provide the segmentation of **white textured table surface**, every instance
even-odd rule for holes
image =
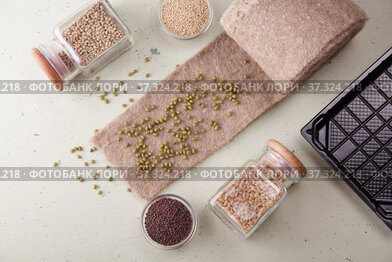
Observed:
[[[196,235],[190,244],[179,250],[168,252],[155,249],[144,240],[140,230],[140,214],[145,203],[126,191],[124,182],[98,182],[105,194],[100,197],[92,188],[93,182],[14,182],[0,182],[0,261],[201,261],[293,261],[358,261],[392,261],[392,233],[362,201],[342,182],[303,182],[291,189],[285,201],[266,223],[248,240],[243,240],[232,233],[206,206],[207,201],[223,182],[189,181],[178,181],[163,191],[181,195],[191,203],[197,212],[199,223]],[[51,166],[53,162],[61,160],[61,166],[82,166],[80,161],[68,152],[74,145],[84,145],[87,149],[94,129],[102,127],[123,111],[121,104],[127,101],[128,96],[122,94],[107,105],[99,101],[96,95],[8,95],[0,95],[0,166]],[[134,34],[136,46],[97,74],[103,79],[126,79],[127,73],[134,68],[150,73],[154,79],[161,79],[173,70],[176,64],[180,64],[193,55],[222,31],[217,20],[231,1],[212,0],[215,16],[211,29],[199,39],[183,42],[167,38],[157,23],[156,6],[159,1],[131,0],[113,0],[112,4]],[[316,167],[326,165],[300,135],[299,130],[336,95],[293,94],[249,126],[229,144],[202,163],[204,167],[238,165],[257,156],[269,138],[276,138],[293,150],[307,166]],[[0,53],[0,80],[45,79],[44,75],[31,58],[29,49],[52,38],[52,27],[79,6],[81,1],[39,0],[0,1],[1,38]],[[318,79],[354,79],[392,45],[392,0],[359,0],[359,5],[368,13],[370,20],[364,30],[342,51],[312,78]],[[97,163],[102,166],[106,165],[105,159],[98,153],[94,153]],[[150,56],[152,61],[145,65],[143,56]]]

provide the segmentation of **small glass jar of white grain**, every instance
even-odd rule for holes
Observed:
[[[181,40],[188,40],[196,38],[208,30],[212,22],[213,16],[213,9],[209,0],[160,0],[160,3],[158,15],[160,24],[164,32],[171,37]]]
[[[73,13],[66,19],[54,27],[54,38],[51,40],[32,49],[33,56],[52,82],[55,83],[57,88],[61,89],[64,81],[70,80],[74,78],[79,74],[88,75],[98,70],[110,62],[133,45],[133,40],[130,31],[115,12],[110,4],[107,0],[95,0],[89,2]]]
[[[246,238],[250,236],[269,216],[280,204],[287,194],[287,188],[292,184],[297,182],[306,175],[306,169],[300,160],[291,152],[276,140],[269,140],[263,154],[257,161],[249,161],[238,171],[238,176],[234,176],[220,188],[216,194],[209,200],[209,206],[216,215],[232,230],[239,233]]]

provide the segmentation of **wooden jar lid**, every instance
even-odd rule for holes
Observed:
[[[280,155],[287,161],[289,165],[297,171],[298,175],[302,178],[306,176],[306,169],[302,162],[289,150],[279,142],[271,139],[267,142],[267,146],[272,149]]]
[[[31,51],[33,57],[41,68],[52,82],[55,85],[56,89],[60,90],[60,92],[63,88],[63,81],[56,71],[49,62],[46,58],[37,48],[33,48]]]

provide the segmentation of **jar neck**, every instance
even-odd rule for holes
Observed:
[[[60,44],[54,39],[44,44],[41,44],[38,48],[39,50],[45,57],[60,77],[63,81],[70,80],[74,78],[79,74],[79,70],[76,67],[74,63]]]
[[[267,146],[264,153],[258,160],[258,161],[262,167],[266,169],[268,178],[273,181],[279,183],[286,188],[290,187],[293,183],[297,183],[300,179],[297,171],[292,167],[289,164],[281,155],[272,149]]]

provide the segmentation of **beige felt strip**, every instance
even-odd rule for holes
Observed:
[[[182,117],[183,125],[192,126],[194,119],[204,118],[204,122],[198,128],[204,128],[208,131],[201,136],[197,136],[197,141],[187,141],[192,148],[196,148],[198,152],[185,160],[179,156],[170,159],[174,167],[189,169],[197,165],[204,159],[226,144],[237,134],[260,115],[285,97],[285,94],[258,93],[250,95],[241,95],[239,105],[227,102],[222,105],[220,110],[205,109],[195,106],[193,110],[189,113],[193,119]],[[194,79],[196,74],[202,74],[207,80],[215,76],[219,79],[230,80],[237,80],[242,79],[243,75],[248,75],[250,80],[271,80],[253,59],[233,40],[224,32],[212,42],[168,76],[165,80],[177,80]],[[152,120],[163,118],[165,106],[170,103],[176,95],[172,94],[155,94],[151,93],[144,96],[93,137],[92,141],[106,157],[114,167],[136,167],[138,160],[131,151],[138,142],[138,137],[123,136],[120,142],[116,140],[119,130],[124,130],[124,121],[131,125],[138,122],[147,115]],[[329,58],[352,38],[363,26],[363,22],[357,22],[348,27],[333,29],[341,32],[328,41],[319,49],[319,53],[313,62],[311,67],[304,68],[301,62],[290,69],[291,73],[287,75],[274,74],[275,77],[287,80],[297,80],[301,79],[287,79],[294,76],[307,76],[316,70]],[[130,174],[127,179],[133,191],[141,198],[149,200],[177,178],[177,174],[171,173],[161,175],[161,180],[136,181],[134,174]],[[145,143],[149,146],[146,150],[158,155],[160,145],[165,141],[169,141],[170,147],[174,148],[179,145],[172,145],[173,137],[165,131],[172,128],[171,120],[162,125],[166,129],[156,137],[148,136]],[[267,42],[276,40],[270,35],[266,34],[263,39],[256,38],[252,40],[252,35],[244,36],[248,41],[253,42],[260,48]],[[212,130],[208,123],[211,119],[220,124],[221,129],[217,131]],[[158,108],[146,114],[144,108],[155,104]],[[282,0],[289,6],[296,5],[297,1]],[[259,62],[269,69],[269,64],[263,64],[260,55],[255,54]],[[275,71],[280,62],[274,62],[270,66],[275,68],[271,72]],[[240,36],[236,35],[237,42],[245,45],[245,40],[239,41]],[[363,16],[358,16],[351,19],[360,21]],[[213,104],[212,98],[208,98],[206,104]],[[287,62],[284,58],[281,62],[286,66]],[[233,113],[231,117],[226,116],[229,111]],[[128,148],[125,146],[128,142],[132,146]],[[255,12],[251,16],[259,16]],[[243,63],[247,59],[250,63]],[[334,24],[339,27],[342,24]],[[332,29],[326,27],[327,31]],[[314,23],[310,19],[309,23]],[[258,29],[253,27],[253,31]]]
[[[210,108],[206,111],[196,106],[190,113],[194,118],[190,120],[182,116],[185,125],[192,126],[195,119],[204,118],[202,125],[207,131],[203,136],[199,136],[196,142],[191,141],[187,142],[199,151],[184,161],[180,156],[170,160],[175,167],[192,168],[232,139],[238,133],[265,111],[286,96],[282,94],[253,94],[241,96],[239,105],[227,102],[223,104],[220,110],[215,111]],[[196,73],[201,73],[207,80],[215,76],[219,79],[230,80],[242,79],[243,75],[247,74],[250,79],[261,80],[270,80],[255,62],[230,38],[223,32],[211,43],[168,76],[165,80],[194,79]],[[125,136],[119,143],[116,139],[119,130],[124,128],[123,122],[127,121],[131,125],[148,115],[150,119],[158,119],[163,116],[164,108],[176,95],[172,94],[146,94],[131,107],[109,124],[92,138],[92,141],[105,156],[114,167],[135,167],[138,160],[132,153],[133,145],[137,144],[138,138]],[[174,180],[166,179],[160,181],[134,181],[130,177],[129,182],[132,191],[142,198],[149,200]],[[147,144],[155,153],[163,141],[173,141],[173,137],[164,131],[156,138],[149,136]],[[214,132],[208,123],[211,119],[220,124],[221,129]],[[153,110],[149,113],[145,113],[145,107],[156,105],[157,109]],[[129,142],[132,146],[128,149],[124,145]],[[172,128],[171,121],[164,128]],[[226,116],[229,111],[233,113],[231,117]],[[249,63],[243,62],[249,59]]]

